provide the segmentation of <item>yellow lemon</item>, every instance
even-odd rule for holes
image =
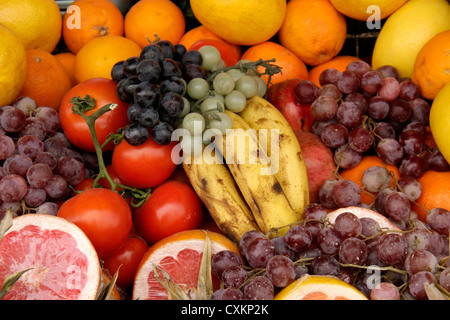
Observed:
[[[358,20],[365,21],[372,17],[378,20],[384,19],[390,15],[404,4],[408,0],[330,0],[333,6],[339,11],[346,16]]]
[[[306,274],[301,277],[280,291],[274,298],[274,300],[368,300],[364,294],[351,285],[335,277],[326,275],[312,275]]]
[[[432,103],[430,113],[429,121],[432,134],[437,145],[446,160],[450,163],[450,142],[449,138],[450,134],[450,83],[447,83],[438,93]]]
[[[11,104],[18,95],[25,81],[27,69],[26,61],[26,51],[23,44],[17,36],[9,29],[1,24],[0,25],[0,103],[0,107]]]
[[[62,17],[57,3],[53,0],[0,0],[0,22],[14,32],[24,44],[26,50],[33,49],[41,49],[51,53],[55,49],[61,37],[62,31]]]
[[[450,4],[445,0],[410,0],[391,15],[388,18],[383,26],[375,43],[372,58],[372,67],[377,68],[383,65],[391,65],[397,68],[401,77],[411,77],[413,72],[416,57],[420,50],[432,37],[441,32],[450,29]]]
[[[276,34],[282,25],[286,11],[286,0],[260,0],[256,1],[240,0],[230,0],[226,1],[220,0],[190,0],[192,10],[196,18],[208,29],[222,38],[230,42],[235,44],[248,46],[260,43],[268,40]]]

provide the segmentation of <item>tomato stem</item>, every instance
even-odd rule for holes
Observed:
[[[93,113],[89,115],[84,114],[82,110],[86,110],[83,105],[85,99],[90,97],[88,96],[82,99],[83,103],[77,103],[82,100],[74,100],[72,110],[75,113],[81,116],[85,121],[89,129],[90,133],[95,149],[96,154],[98,161],[99,171],[93,182],[94,187],[99,185],[98,181],[102,178],[106,178],[110,185],[112,190],[115,191],[119,188],[126,190],[130,192],[134,200],[138,200],[137,203],[134,201],[130,202],[134,207],[138,207],[144,203],[148,198],[151,192],[151,189],[142,190],[117,183],[112,179],[107,170],[104,161],[102,149],[105,144],[101,145],[97,137],[95,126],[95,121],[105,113],[115,109],[118,105],[114,103],[108,104],[100,108]],[[110,140],[113,140],[116,135],[110,135]],[[95,106],[95,99],[94,104]]]

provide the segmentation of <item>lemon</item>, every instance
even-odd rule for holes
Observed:
[[[378,20],[384,19],[390,15],[404,4],[408,0],[330,0],[333,6],[344,15],[351,18],[362,21],[365,21],[372,17]]]
[[[26,65],[26,51],[24,46],[16,34],[6,27],[0,24],[0,103],[0,107],[11,104],[18,95],[25,81],[27,68]]]
[[[374,47],[372,59],[372,67],[377,68],[384,65],[391,65],[397,68],[401,77],[411,77],[413,72],[415,60],[418,53],[425,43],[435,35],[443,31],[450,29],[450,4],[445,0],[410,0],[391,15],[387,19],[380,32]]]
[[[260,0],[256,1],[240,0],[191,0],[190,3],[193,12],[198,21],[208,29],[220,37],[230,42],[235,44],[248,46],[260,43],[268,40],[276,34],[282,25],[285,16],[286,8],[286,0]]]
[[[450,83],[447,83],[438,93],[432,103],[430,113],[429,121],[432,134],[437,145],[446,160],[446,161],[450,163],[450,142],[449,138],[450,134]]]
[[[52,52],[56,47],[60,39],[62,32],[62,17],[57,3],[53,0],[0,0],[0,22],[14,32],[15,32],[24,45],[26,50],[33,49],[42,49],[48,52]]]
[[[312,275],[306,274],[301,277],[280,291],[274,298],[274,300],[368,300],[364,294],[351,285],[335,277],[327,275]]]

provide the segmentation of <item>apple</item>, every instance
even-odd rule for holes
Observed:
[[[336,164],[335,164],[332,150],[324,144],[318,136],[310,132],[299,130],[295,130],[295,134],[299,142],[307,170],[310,196],[310,203],[319,202],[318,194],[321,187],[325,181],[333,177],[333,175],[336,169]]]
[[[311,104],[303,104],[297,101],[294,92],[295,87],[299,82],[305,79],[295,78],[292,79],[288,79],[273,85],[268,89],[266,99],[280,111],[289,123],[294,131],[299,130],[310,132],[312,131],[312,124],[314,119],[311,113]]]

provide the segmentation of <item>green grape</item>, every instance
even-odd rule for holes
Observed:
[[[222,58],[218,64],[211,67],[210,71],[213,72],[217,71],[218,70],[224,69],[226,66],[226,64],[224,60]]]
[[[240,70],[238,69],[229,69],[231,70],[227,70],[226,73],[230,74],[233,78],[236,81],[245,74]]]
[[[190,110],[190,103],[188,99],[183,96],[184,106],[182,111],[178,117],[178,119],[182,119],[184,117],[188,114],[189,114]]]
[[[200,112],[203,114],[205,114],[212,111],[223,111],[224,109],[224,104],[219,100],[213,97],[208,97],[201,103],[200,108]]]
[[[208,115],[208,127],[211,129],[215,129],[219,130],[224,136],[226,134],[226,130],[232,128],[232,121],[230,117],[226,114],[222,112],[214,112]]]
[[[205,79],[201,78],[195,78],[191,80],[190,80],[187,86],[187,92],[189,96],[190,97],[195,100],[198,100],[204,97],[208,94],[210,88],[209,84]]]
[[[189,113],[189,114],[185,116],[182,123],[182,127],[187,130],[188,130],[191,135],[196,135],[201,133],[205,130],[206,124],[205,118],[200,114],[198,113]]]
[[[183,156],[193,156],[201,154],[203,150],[203,134],[198,134],[196,135],[182,136],[180,140],[180,146],[183,152]]]
[[[254,76],[255,79],[257,83],[257,87],[258,87],[256,95],[261,96],[259,97],[264,97],[267,91],[267,85],[265,81],[260,77],[258,76]]]
[[[206,70],[211,70],[212,68],[220,63],[221,57],[220,51],[215,47],[211,45],[205,45],[198,49],[198,53],[199,51],[202,56],[203,60],[202,68]]]
[[[244,109],[246,105],[247,99],[244,94],[244,93],[238,90],[233,90],[232,92],[225,96],[225,106],[227,109],[236,113],[240,112]]]
[[[243,75],[236,83],[235,89],[240,91],[244,94],[246,98],[250,98],[257,94],[258,87],[257,82],[253,76]]]
[[[257,76],[257,73],[252,69],[248,69],[245,73],[246,75],[253,76]],[[241,61],[241,63],[249,63],[254,62],[248,59],[243,59],[239,61]]]
[[[227,73],[223,72],[221,73],[220,73],[214,78],[213,83],[213,87],[214,91],[221,95],[226,95],[230,93],[234,89],[235,85],[235,81],[231,75]]]

